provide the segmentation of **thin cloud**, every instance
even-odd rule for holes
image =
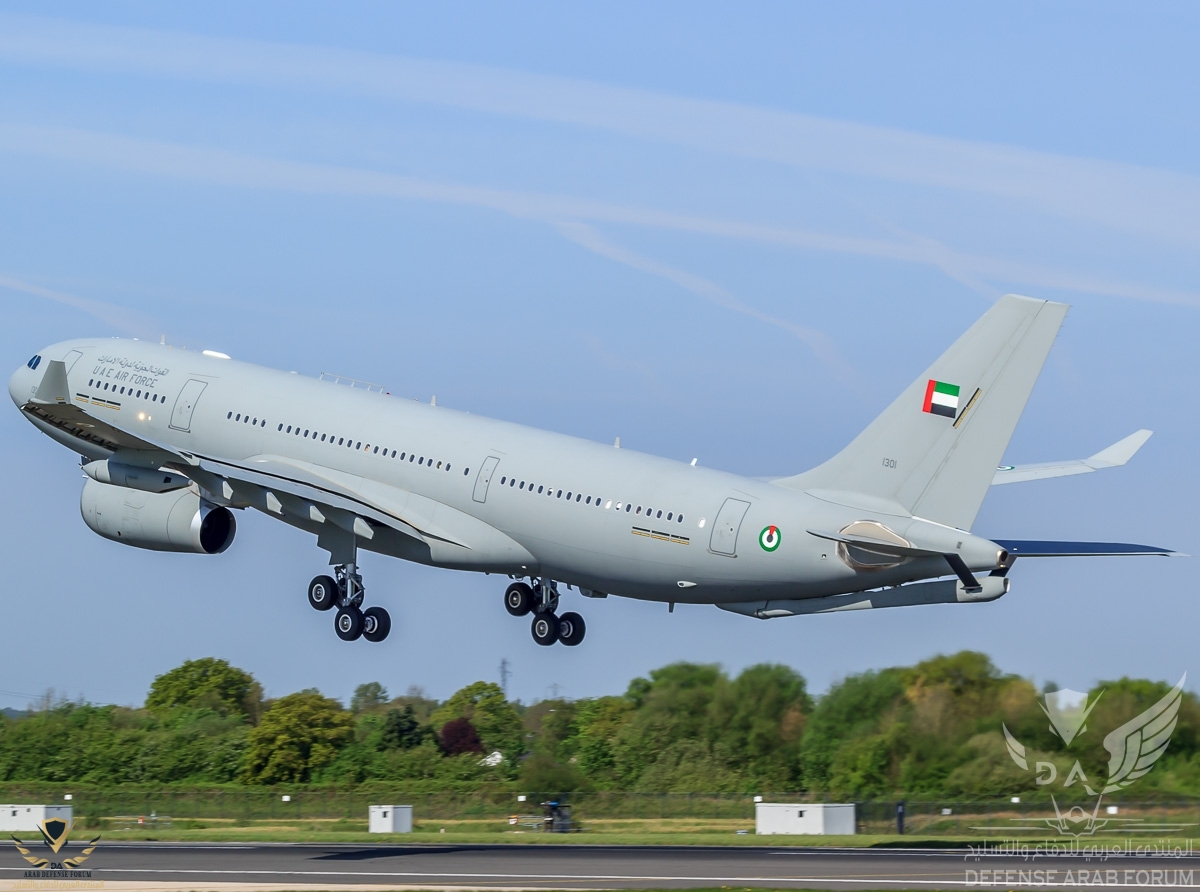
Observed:
[[[116,305],[60,291],[50,289],[0,274],[0,288],[10,290],[48,300],[77,309],[102,322],[121,333],[140,337],[151,337],[157,328],[155,322],[149,317],[141,313]]]
[[[96,71],[110,71],[321,92],[345,92],[604,130],[644,140],[685,146],[709,152],[1003,198],[1049,214],[1190,245],[1200,244],[1200,177],[1117,162],[1065,156],[1007,145],[955,139],[749,106],[695,99],[586,81],[468,64],[421,60],[366,52],[81,23],[13,15],[0,15],[0,58],[16,63]]]
[[[853,378],[853,370],[839,354],[833,342],[826,333],[773,316],[741,302],[724,288],[710,281],[672,266],[650,259],[617,245],[606,239],[589,226],[578,223],[557,223],[556,228],[563,236],[594,253],[642,272],[668,280],[711,303],[786,331],[808,346],[832,373],[847,378]]]
[[[903,234],[893,239],[867,238],[666,211],[560,195],[497,189],[421,179],[379,171],[259,157],[210,148],[144,140],[82,130],[29,126],[0,123],[0,150],[177,179],[259,190],[432,202],[480,208],[551,225],[567,222],[620,224],[930,266],[961,282],[985,280],[1028,289],[1046,288],[1200,307],[1200,293],[1104,278],[1036,264],[958,252],[934,240]]]

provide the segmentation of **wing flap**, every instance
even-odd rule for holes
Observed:
[[[378,498],[368,498],[348,484],[349,480],[335,480],[333,476],[319,473],[311,468],[273,456],[259,456],[247,461],[246,465],[234,464],[208,458],[199,459],[199,470],[215,478],[207,488],[220,492],[221,481],[248,484],[265,494],[278,491],[330,510],[326,512],[332,520],[345,511],[347,523],[352,523],[354,515],[387,527],[419,540],[435,539],[465,548],[467,544],[421,518],[409,517],[402,509],[399,499],[391,500],[392,504],[380,504]],[[396,495],[407,495],[404,491],[396,490]]]

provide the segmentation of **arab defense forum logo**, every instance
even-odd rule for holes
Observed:
[[[1063,811],[1052,794],[1056,817],[1044,819],[1044,823],[1064,834],[1078,837],[1093,834],[1110,824],[1135,825],[1138,830],[1168,830],[1167,825],[1156,825],[1152,828],[1139,822],[1099,817],[1101,802],[1105,795],[1121,790],[1149,772],[1166,749],[1176,725],[1186,676],[1186,672],[1177,685],[1152,707],[1104,736],[1103,745],[1110,755],[1107,780],[1101,785],[1088,778],[1077,759],[1061,783],[1064,789],[1080,785],[1089,797],[1096,797],[1090,812],[1079,806]],[[1087,721],[1103,691],[1089,702],[1086,694],[1065,689],[1046,694],[1042,708],[1050,722],[1051,730],[1069,747],[1074,739],[1088,730]],[[1002,723],[1008,752],[1015,764],[1024,771],[1035,770],[1037,786],[1053,785],[1060,775],[1057,767],[1049,761],[1036,761],[1031,769],[1025,748]],[[1013,829],[1045,829],[1041,825]],[[1121,829],[1132,830],[1134,826],[1122,826]]]
[[[55,861],[36,855],[14,836],[12,837],[17,849],[23,858],[37,870],[46,871],[49,878],[57,878],[64,875],[69,876],[92,854],[100,837],[91,840],[83,849],[79,855],[59,861]],[[46,847],[50,849],[53,856],[57,857],[68,842],[68,836],[74,822],[55,817],[41,821],[38,827]],[[90,870],[85,873],[90,877]]]

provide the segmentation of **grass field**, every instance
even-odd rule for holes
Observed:
[[[586,822],[581,832],[551,833],[511,826],[502,821],[479,819],[456,819],[414,822],[414,832],[407,834],[367,834],[364,820],[344,819],[264,820],[245,821],[209,818],[201,820],[173,820],[170,825],[141,825],[110,821],[98,821],[98,826],[86,825],[76,833],[99,832],[108,840],[288,842],[527,844],[670,845],[913,847],[955,847],[1012,837],[1001,832],[965,834],[861,834],[850,836],[755,836],[753,821],[692,818],[652,819],[597,819]],[[1021,836],[1023,841],[1053,840],[1063,844],[1069,837],[1030,834]],[[1195,848],[1195,840],[1179,839],[1174,843]],[[1161,844],[1162,837],[1145,837]]]

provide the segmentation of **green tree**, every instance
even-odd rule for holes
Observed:
[[[574,746],[578,730],[575,721],[577,707],[575,703],[560,699],[537,701],[527,708],[521,716],[526,732],[527,748],[535,752],[544,753],[557,760],[568,760],[574,753]]]
[[[710,709],[720,687],[729,682],[718,666],[680,662],[651,671],[649,679],[633,679],[626,697],[636,707],[611,744],[614,774],[618,785],[637,789],[643,772],[676,742],[687,740],[709,741],[710,737]]]
[[[747,778],[737,767],[730,764],[729,751],[719,745],[714,746],[702,740],[683,740],[675,740],[655,756],[639,776],[635,789],[648,792],[748,792]]]
[[[731,682],[718,685],[710,712],[711,743],[727,748],[742,773],[755,778],[762,789],[794,789],[798,786],[800,746],[808,715],[813,711],[813,703],[807,692],[804,678],[789,667],[775,664],[760,664],[746,668]]]
[[[390,701],[389,706],[401,709],[411,707],[416,718],[421,724],[428,724],[432,715],[440,706],[438,701],[426,696],[423,688],[411,684],[404,695],[397,697]]]
[[[573,765],[560,763],[547,753],[538,752],[533,755],[522,763],[519,778],[523,790],[532,793],[543,793],[553,795],[578,791],[588,787],[586,779],[577,771]]]
[[[885,713],[895,708],[902,698],[905,690],[900,671],[888,669],[878,672],[868,672],[848,677],[832,687],[817,703],[807,722],[802,744],[803,783],[806,789],[822,792],[831,790],[834,761],[842,744],[873,732]],[[839,776],[845,769],[839,768]],[[861,762],[861,756],[855,760]]]
[[[336,758],[340,749],[348,745],[354,738],[354,721],[338,701],[325,697],[315,690],[308,690],[280,698],[264,713],[260,722],[250,733],[242,777],[246,782],[255,784],[286,783],[305,783]]]
[[[607,696],[575,703],[575,734],[572,747],[578,768],[590,782],[603,788],[611,788],[617,785],[615,773],[616,764],[614,749],[622,728],[631,720],[635,709],[633,701],[625,697]]]
[[[179,666],[155,678],[146,699],[146,709],[156,712],[176,707],[206,708],[223,715],[240,715],[254,722],[258,718],[262,699],[261,687],[251,674],[230,665],[224,660],[209,657],[185,662]]]
[[[441,729],[449,722],[463,718],[468,719],[476,731],[485,751],[500,751],[508,762],[515,763],[524,752],[524,728],[520,717],[513,705],[506,699],[500,687],[493,683],[479,681],[458,691],[431,716],[430,723],[435,729]]]
[[[372,681],[357,686],[352,696],[350,707],[352,712],[358,713],[383,706],[388,703],[388,694],[383,685],[378,682]]]
[[[1111,755],[1104,745],[1104,736],[1153,709],[1170,694],[1173,684],[1124,677],[1114,681],[1103,681],[1089,693],[1089,702],[1095,704],[1088,718],[1085,728],[1070,746],[1069,752],[1080,760],[1083,769],[1094,785],[1108,777]],[[1160,788],[1171,780],[1174,772],[1196,754],[1200,736],[1200,706],[1195,695],[1185,691],[1182,696],[1165,751],[1153,769],[1129,789],[1130,793]],[[1068,751],[1056,737],[1056,748]]]
[[[418,722],[412,706],[408,705],[403,709],[391,709],[386,713],[380,735],[380,745],[386,749],[409,749],[420,745],[428,735]]]

